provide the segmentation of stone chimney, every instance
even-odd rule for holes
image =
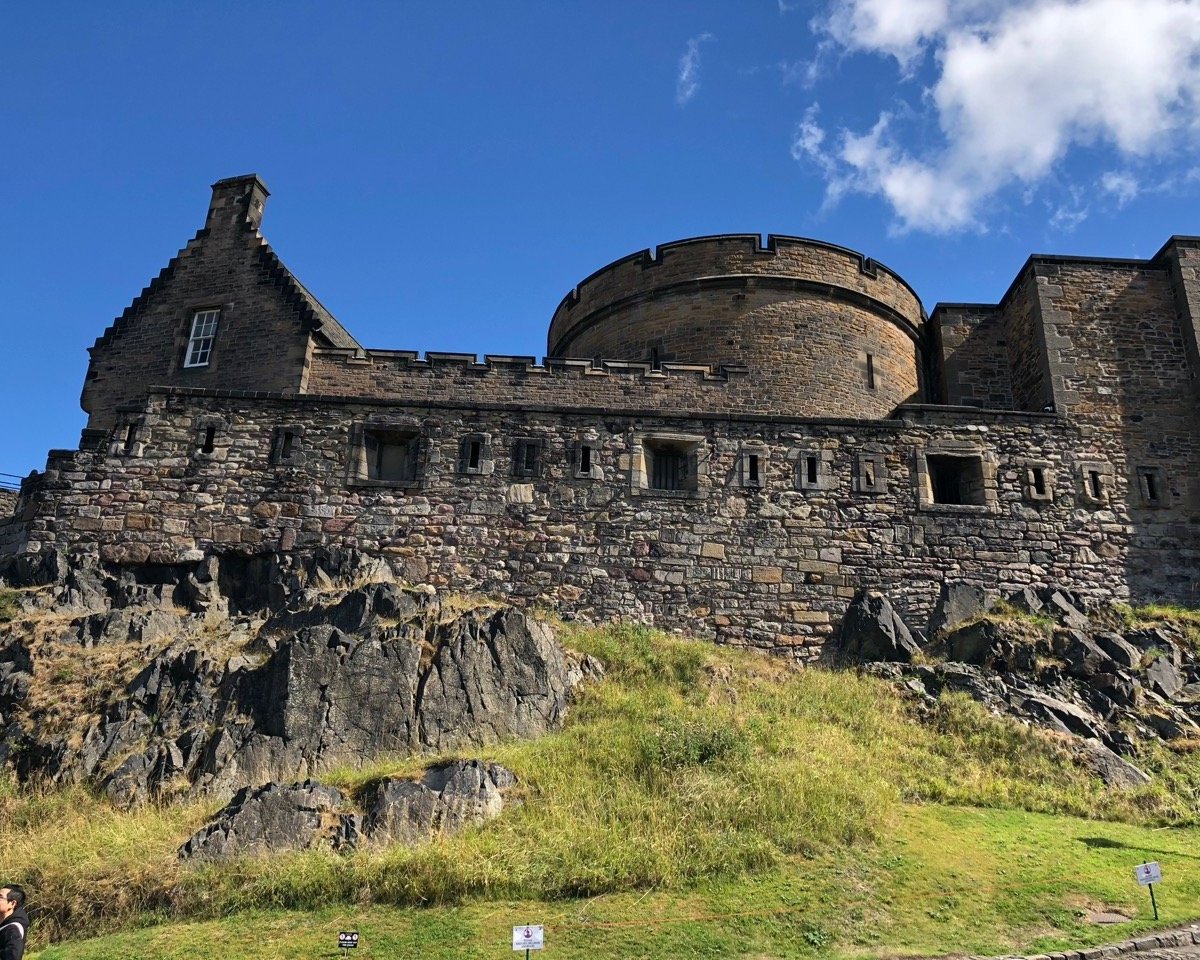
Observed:
[[[256,231],[260,226],[269,192],[266,186],[255,173],[220,180],[212,185],[212,197],[205,227],[211,230],[224,230],[247,224]]]

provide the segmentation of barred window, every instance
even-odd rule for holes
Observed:
[[[211,358],[220,312],[216,309],[199,310],[194,314],[190,335],[185,355],[184,368],[208,366]]]

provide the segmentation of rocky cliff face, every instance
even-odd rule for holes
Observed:
[[[1135,787],[1149,778],[1128,761],[1136,756],[1139,740],[1194,741],[1200,737],[1200,658],[1193,640],[1175,624],[1130,616],[1130,611],[1093,602],[1054,588],[1016,590],[1004,596],[961,585],[944,589],[930,626],[932,638],[921,644],[882,594],[865,592],[856,597],[843,621],[837,648],[845,659],[865,664],[865,671],[899,682],[902,690],[928,705],[947,691],[967,694],[994,712],[1071,738],[1081,758],[1111,785]]]
[[[599,666],[561,649],[546,625],[511,607],[446,598],[396,584],[386,563],[349,553],[294,558],[217,558],[182,566],[107,567],[93,558],[52,556],[34,566],[10,565],[3,575],[19,589],[16,612],[0,628],[0,761],[10,763],[25,778],[94,782],[119,804],[198,793],[227,797],[244,788],[306,779],[336,764],[358,764],[374,756],[462,750],[512,738],[534,737],[561,725],[576,686]]]

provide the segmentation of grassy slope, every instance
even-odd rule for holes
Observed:
[[[1155,786],[1131,793],[1111,792],[1069,762],[1060,743],[988,717],[967,701],[948,699],[930,724],[918,724],[887,686],[848,674],[786,670],[776,662],[627,629],[579,633],[566,639],[606,661],[611,677],[586,693],[564,732],[534,743],[502,745],[485,753],[517,771],[528,803],[485,828],[418,849],[342,858],[318,853],[199,869],[175,864],[172,851],[212,810],[204,804],[118,815],[77,789],[38,796],[0,790],[0,819],[24,829],[0,832],[0,865],[29,886],[50,915],[41,930],[76,936],[167,920],[173,923],[47,948],[42,957],[208,956],[217,940],[225,957],[329,955],[338,926],[357,926],[366,936],[358,958],[415,949],[430,957],[501,956],[511,923],[545,922],[557,956],[786,956],[815,951],[836,953],[994,951],[1103,939],[1114,934],[1079,924],[1075,910],[1112,905],[1149,913],[1130,868],[1144,857],[1158,858],[1167,874],[1163,919],[1183,919],[1200,904],[1200,860],[1185,851],[1200,849],[1200,770],[1194,754],[1157,753],[1144,761],[1161,772]],[[325,777],[351,790],[384,773],[418,769],[421,761],[408,760]]]

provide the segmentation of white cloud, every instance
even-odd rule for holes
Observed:
[[[803,119],[798,125],[791,149],[791,156],[798,161],[807,158],[816,161],[827,169],[832,170],[823,148],[826,134],[816,120],[819,110],[819,105],[814,103],[807,109]]]
[[[815,26],[829,33],[836,41],[849,49],[883,53],[893,56],[906,68],[918,57],[925,42],[935,36],[946,25],[949,14],[949,0],[840,0],[833,7],[826,19],[815,21]]]
[[[1112,195],[1116,200],[1119,208],[1134,200],[1140,191],[1139,183],[1131,174],[1114,171],[1110,171],[1103,174],[1100,180],[1100,187],[1106,193]]]
[[[699,88],[700,60],[700,48],[703,43],[714,39],[712,34],[705,32],[688,40],[686,51],[679,61],[676,88],[676,101],[678,105],[683,106],[693,98]]]
[[[848,49],[868,51],[892,57],[906,74],[931,52],[935,77],[925,101],[943,135],[938,143],[924,149],[908,146],[888,113],[865,135],[844,131],[823,146],[819,165],[829,181],[830,196],[851,190],[882,196],[894,209],[901,227],[945,231],[979,226],[980,211],[991,197],[1009,185],[1034,186],[1050,176],[1074,147],[1099,145],[1127,158],[1141,158],[1178,147],[1180,137],[1200,130],[1200,0],[836,0],[828,16],[814,25]],[[1069,207],[1060,223],[1070,222]]]
[[[1082,201],[1081,192],[1073,189],[1070,193],[1069,199],[1055,206],[1048,222],[1049,229],[1056,232],[1070,233],[1088,218],[1090,210],[1088,205]]]

